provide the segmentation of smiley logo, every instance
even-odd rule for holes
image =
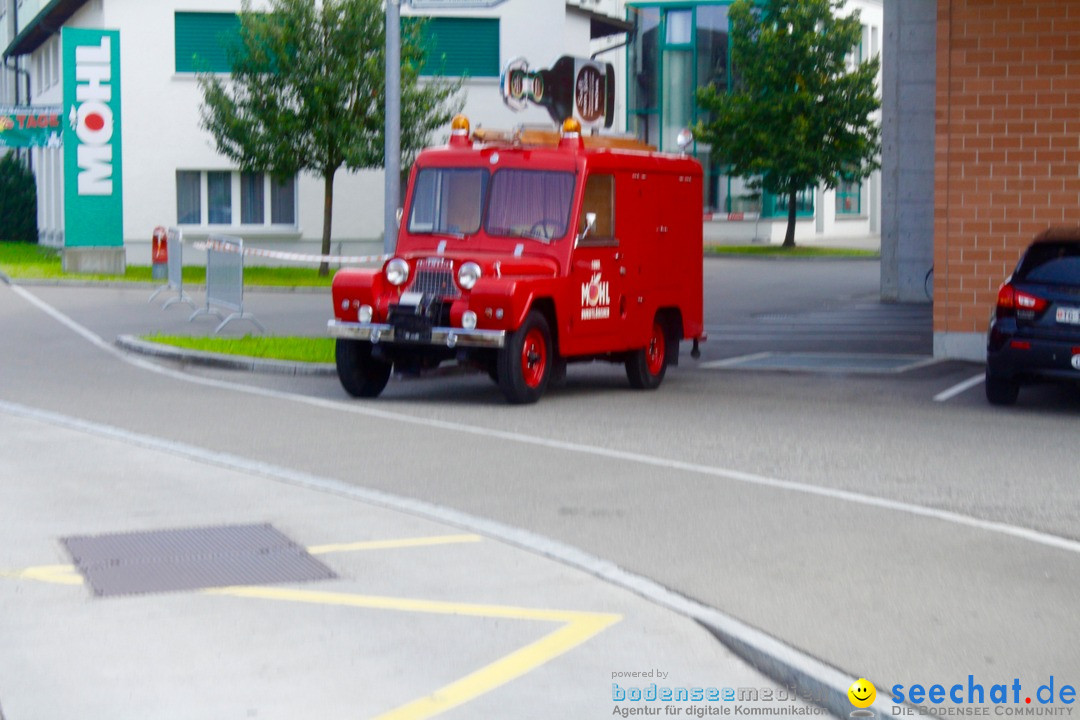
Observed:
[[[866,708],[873,704],[876,698],[876,690],[873,684],[861,677],[848,688],[848,696],[850,701],[855,707],[862,708]]]

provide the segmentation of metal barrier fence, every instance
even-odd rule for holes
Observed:
[[[176,303],[186,303],[196,308],[195,302],[183,291],[182,269],[183,263],[183,239],[182,230],[170,227],[167,231],[166,247],[167,255],[167,283],[155,290],[147,302],[152,302],[160,293],[166,290],[176,291],[177,296],[169,299],[161,308],[165,309]]]
[[[188,320],[191,321],[203,314],[215,315],[223,320],[215,329],[215,334],[219,332],[232,320],[247,319],[262,332],[267,332],[251,313],[246,313],[243,308],[243,272],[244,252],[242,239],[229,236],[216,235],[210,237],[207,247],[206,284],[206,307],[196,310]],[[216,306],[232,311],[227,317],[211,307]]]

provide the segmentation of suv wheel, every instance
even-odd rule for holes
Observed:
[[[550,329],[544,316],[536,311],[530,311],[521,327],[510,335],[507,345],[499,352],[497,360],[497,380],[500,388],[509,402],[516,404],[534,403],[542,396],[549,382],[556,359],[552,345]]]
[[[351,395],[355,397],[372,398],[378,396],[386,386],[392,370],[392,364],[372,357],[372,346],[370,342],[338,338],[336,342],[335,358],[338,376],[343,387]]]
[[[660,385],[665,375],[668,362],[667,345],[667,337],[663,323],[658,318],[654,320],[646,347],[633,352],[627,359],[625,364],[627,376],[632,387],[639,389],[655,389]]]
[[[987,370],[985,377],[985,392],[987,399],[991,404],[998,405],[1010,405],[1015,403],[1018,397],[1019,389],[1019,383],[1011,379],[993,375]]]

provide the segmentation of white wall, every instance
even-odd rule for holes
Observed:
[[[174,12],[179,11],[238,12],[241,0],[90,0],[69,20],[68,25],[120,30],[123,176],[124,186],[124,238],[129,263],[149,263],[149,240],[154,226],[176,224],[176,170],[235,170],[234,165],[215,151],[211,136],[199,126],[200,89],[194,75],[175,72]],[[547,67],[562,54],[590,55],[589,21],[579,16],[568,18],[565,0],[508,0],[500,5],[483,11],[440,11],[438,15],[491,17],[500,19],[500,68],[519,55],[527,58],[532,67]],[[383,171],[341,172],[336,175],[333,224],[333,243],[379,242],[382,235]],[[243,227],[241,235],[258,245],[295,248],[298,242],[313,252],[322,235],[323,179],[302,173],[297,182],[297,227],[293,229]],[[475,126],[508,128],[520,123],[551,125],[545,109],[534,107],[516,114],[503,104],[496,78],[473,78],[464,85],[464,110]],[[62,244],[62,157],[60,151],[34,151],[40,196],[39,219],[42,240]],[[240,232],[241,228],[184,226],[188,238],[215,232]],[[60,85],[34,97],[36,104],[62,104]],[[444,142],[449,132],[436,132],[433,143]],[[407,5],[402,14],[413,13]]]

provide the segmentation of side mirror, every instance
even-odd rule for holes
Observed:
[[[595,231],[597,217],[596,213],[588,212],[585,216],[585,228],[578,234],[577,241],[579,242],[587,237]]]

